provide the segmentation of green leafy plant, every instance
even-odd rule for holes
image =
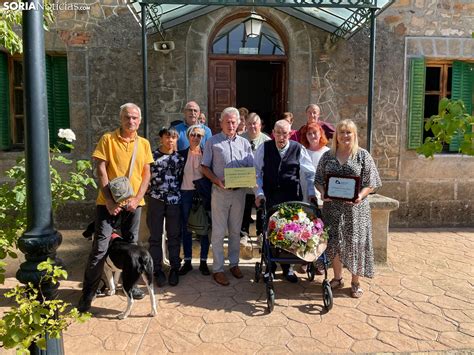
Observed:
[[[5,294],[5,297],[13,299],[17,306],[13,306],[0,320],[0,341],[5,349],[9,349],[16,348],[18,353],[30,354],[28,349],[33,343],[41,349],[46,350],[47,338],[59,338],[62,331],[67,329],[69,325],[76,321],[82,323],[91,318],[91,313],[81,313],[75,308],[70,308],[70,304],[58,299],[52,300],[48,300],[43,296],[41,287],[47,283],[57,284],[59,279],[67,279],[67,272],[60,267],[55,265],[53,260],[49,259],[43,262],[38,265],[38,270],[42,272],[42,276],[39,283],[39,287],[35,288],[31,282],[26,285],[18,285],[14,288]]]
[[[439,113],[430,117],[425,124],[425,130],[427,131],[431,129],[434,135],[433,137],[427,137],[422,145],[417,149],[417,153],[422,154],[426,157],[433,157],[434,154],[442,152],[443,144],[450,144],[455,136],[459,135],[460,139],[459,152],[468,155],[474,155],[474,136],[473,131],[474,121],[474,117],[466,112],[466,108],[462,100],[454,100],[443,98],[439,103],[438,109]]]
[[[5,263],[1,261],[8,256],[16,259],[16,244],[18,239],[26,229],[26,181],[25,158],[20,158],[15,166],[6,171],[6,175],[11,181],[0,185],[0,283],[4,283],[5,273]],[[66,157],[60,150],[74,150],[72,142],[76,139],[71,129],[61,130],[58,135],[61,139],[58,147],[51,149],[50,156],[50,163],[52,202],[53,212],[69,201],[83,201],[86,197],[88,187],[97,187],[96,183],[91,176],[92,166],[90,161],[82,160],[74,161]],[[69,170],[67,174],[61,174],[60,170]]]
[[[22,10],[14,7],[6,9],[0,9],[0,45],[7,49],[11,54],[23,52],[23,46],[22,39],[15,30],[15,27],[22,25]],[[43,26],[44,30],[48,30],[48,25],[54,22],[54,15],[50,0],[44,0],[43,10],[44,18]],[[14,6],[20,6],[21,2],[15,2]],[[27,11],[33,11],[32,9]]]

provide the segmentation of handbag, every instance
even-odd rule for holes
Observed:
[[[210,227],[208,214],[204,206],[202,199],[199,197],[194,197],[187,224],[187,228],[188,232],[193,232],[197,235],[208,235]]]
[[[117,204],[128,199],[134,196],[135,194],[130,181],[131,176],[135,160],[138,142],[138,136],[135,142],[134,149],[131,159],[128,176],[120,176],[113,179],[109,182],[108,186],[112,197]]]

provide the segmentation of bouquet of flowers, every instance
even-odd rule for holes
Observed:
[[[282,204],[278,210],[270,217],[268,226],[269,240],[272,245],[280,248],[294,254],[304,260],[310,262],[315,260],[323,253],[326,248],[328,234],[321,219],[316,217],[313,212],[309,212],[309,208],[305,209],[303,205],[295,204]]]

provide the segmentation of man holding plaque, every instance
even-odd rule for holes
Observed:
[[[275,123],[273,131],[274,140],[265,142],[258,148],[255,154],[255,164],[257,176],[257,187],[255,190],[256,202],[257,208],[261,202],[265,198],[268,209],[277,204],[290,201],[303,201],[303,195],[300,180],[301,175],[306,181],[308,200],[315,201],[315,189],[314,184],[315,170],[310,157],[306,149],[300,144],[289,139],[291,132],[291,126],[289,122],[285,120],[280,120]],[[289,282],[297,282],[298,278],[294,273],[289,264],[281,264],[284,276]],[[276,267],[276,263],[272,268],[274,273]]]
[[[219,285],[228,286],[229,282],[224,272],[224,236],[228,230],[228,256],[231,274],[237,278],[243,278],[242,272],[239,267],[240,241],[240,230],[245,202],[245,188],[255,186],[255,171],[253,167],[253,156],[250,144],[248,140],[237,135],[237,131],[240,121],[239,111],[233,107],[228,107],[221,112],[220,120],[221,132],[211,137],[206,143],[201,164],[202,172],[213,183],[211,199],[212,232],[211,237],[213,256],[213,278]]]

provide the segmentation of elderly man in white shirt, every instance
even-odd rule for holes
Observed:
[[[289,140],[291,129],[289,122],[285,120],[280,120],[275,123],[273,131],[275,141],[267,141],[260,146],[255,153],[254,164],[256,168],[257,178],[257,186],[255,190],[256,202],[257,208],[264,198],[268,208],[283,202],[292,201],[303,201],[303,196],[300,179],[301,175],[306,181],[308,199],[313,202],[315,201],[315,188],[314,184],[315,174],[315,169],[306,148],[297,142]],[[291,282],[297,282],[298,279],[289,264],[282,264],[283,273],[285,278]],[[272,273],[276,268],[276,264],[272,266]]]

